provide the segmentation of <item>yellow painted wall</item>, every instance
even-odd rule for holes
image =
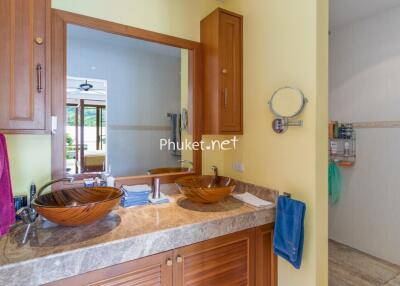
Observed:
[[[30,185],[34,181],[39,187],[51,179],[51,139],[50,135],[6,135],[7,146],[8,148],[13,191],[14,195],[28,194]]]
[[[210,13],[214,9],[222,3],[215,0],[52,0],[52,7],[55,8],[94,17],[149,30],[192,40],[199,41],[200,37],[200,20]]]
[[[227,175],[257,184],[292,193],[293,197],[307,203],[305,244],[303,264],[301,270],[296,270],[284,260],[279,259],[279,286],[327,286],[327,121],[327,98],[328,20],[328,0],[230,0],[225,2],[226,8],[244,15],[244,135],[240,137],[239,149],[224,154],[224,171]],[[300,118],[304,120],[304,127],[290,127],[286,134],[276,135],[271,128],[272,115],[267,107],[267,102],[274,90],[285,85],[293,85],[303,90],[309,102]],[[242,174],[232,170],[233,162],[244,162],[245,170]]]

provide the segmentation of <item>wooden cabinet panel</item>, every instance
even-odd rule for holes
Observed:
[[[174,269],[174,285],[181,286],[218,286],[227,285],[231,286],[238,285],[254,285],[254,281],[253,277],[254,273],[254,229],[248,230],[217,238],[178,249],[174,251],[174,255],[176,262]]]
[[[256,286],[277,286],[277,258],[273,252],[273,232],[274,224],[271,224],[258,227],[257,226],[256,233]]]
[[[0,36],[2,40],[0,43],[0,130],[44,130],[46,126],[47,101],[46,90],[46,64],[49,58],[46,51],[50,10],[50,1],[46,0],[0,0]]]
[[[242,101],[241,89],[241,19],[237,17],[225,13],[221,13],[220,18],[220,58],[221,76],[220,80],[222,97],[221,95],[221,125],[220,127],[222,132],[241,132],[241,122],[242,118],[241,111],[241,99]]]
[[[105,268],[46,284],[46,286],[89,285],[103,286],[120,285],[155,286],[225,286],[245,285],[252,286],[277,286],[277,260],[272,250],[273,224],[269,224],[216,238],[177,249]]]
[[[172,264],[172,251],[170,251],[131,261],[80,275],[46,284],[46,286],[67,286],[71,285],[78,286],[84,285],[99,286],[109,286],[113,285],[126,286],[132,285],[143,286],[172,286]]]
[[[242,16],[230,12],[219,8],[201,21],[201,41],[203,45],[204,75],[204,134],[240,134],[243,132],[242,95]]]

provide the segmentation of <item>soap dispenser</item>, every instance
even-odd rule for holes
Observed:
[[[160,191],[160,178],[156,177],[155,177],[153,181],[153,190],[152,199],[155,200],[160,199],[161,194]]]
[[[114,187],[115,185],[115,179],[111,174],[111,165],[109,165],[109,169],[106,179],[106,183],[108,187]]]

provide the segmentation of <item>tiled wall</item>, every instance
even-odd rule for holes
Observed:
[[[330,119],[349,122],[357,122],[356,135],[357,153],[356,166],[342,170],[343,178],[342,198],[336,205],[330,207],[329,220],[329,232],[330,238],[389,261],[400,264],[400,249],[398,245],[400,238],[400,230],[396,223],[400,215],[400,178],[399,174],[400,166],[400,127],[398,120],[400,120],[400,83],[399,79],[400,69],[400,35],[398,31],[400,24],[400,7],[351,24],[331,32],[330,44]]]

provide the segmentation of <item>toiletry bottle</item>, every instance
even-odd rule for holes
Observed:
[[[332,139],[334,136],[334,122],[330,121],[329,124],[328,128],[329,134],[329,139]]]
[[[331,141],[330,144],[331,154],[333,155],[337,154],[338,147],[337,142],[333,141]]]
[[[350,155],[350,142],[346,141],[344,143],[344,156],[346,156],[346,157]]]
[[[159,199],[161,195],[160,190],[160,178],[156,177],[155,177],[153,181],[153,191],[152,198],[155,199]]]
[[[104,185],[107,185],[107,179],[110,175],[107,170],[104,170],[101,174],[101,180],[102,180]]]
[[[111,164],[109,167],[108,177],[107,175],[106,182],[108,187],[114,187],[115,185],[115,179],[111,174]]]
[[[83,179],[85,189],[86,188],[91,188],[95,186],[95,180],[92,178],[85,178],[87,179]]]
[[[334,122],[333,131],[333,138],[335,138],[335,139],[339,138],[339,126],[337,121]]]
[[[107,179],[107,186],[110,187],[115,187],[115,178],[113,176],[109,176]]]

